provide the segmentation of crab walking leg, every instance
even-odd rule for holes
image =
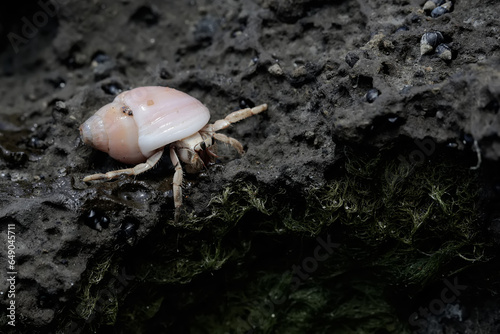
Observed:
[[[213,136],[215,139],[224,143],[229,144],[238,151],[239,154],[244,154],[244,152],[242,144],[237,140],[231,137],[227,136],[223,134],[218,133],[214,133]]]
[[[252,108],[248,108],[239,110],[231,113],[221,120],[217,120],[214,124],[209,124],[202,129],[201,131],[211,132],[215,132],[226,128],[230,125],[237,122],[249,117],[260,113],[267,110],[267,104],[263,104]]]
[[[170,155],[171,161],[174,167],[175,167],[175,171],[173,179],[173,192],[175,211],[174,221],[177,223],[179,219],[180,212],[180,208],[182,205],[182,191],[183,171],[178,157],[175,151],[175,148],[172,144],[170,147]]]
[[[155,166],[160,159],[163,153],[163,148],[147,159],[147,161],[139,164],[132,168],[130,168],[113,171],[108,172],[104,174],[95,174],[86,176],[83,180],[84,182],[96,180],[106,179],[110,180],[111,179],[117,178],[122,175],[137,175],[147,171]]]

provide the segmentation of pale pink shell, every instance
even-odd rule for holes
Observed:
[[[187,137],[197,132],[207,124],[210,118],[209,110],[198,100],[185,93],[170,88],[155,86],[137,88],[123,92],[116,97],[113,102],[100,108],[96,113],[80,126],[81,137],[85,143],[97,149],[107,153],[116,160],[131,164],[143,162],[157,150],[171,143]]]

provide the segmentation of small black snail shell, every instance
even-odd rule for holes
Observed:
[[[365,97],[367,102],[369,103],[373,103],[380,94],[380,93],[377,88],[372,88],[366,93]]]
[[[438,31],[434,31],[432,32],[428,32],[422,35],[421,41],[420,44],[420,49],[421,55],[427,54],[432,52],[436,46],[437,46],[442,43],[444,39],[442,34]]]
[[[356,53],[352,52],[350,52],[345,56],[345,60],[348,65],[352,68],[356,64],[359,59],[359,57]]]
[[[446,44],[441,44],[437,46],[436,50],[436,54],[442,59],[446,61],[448,61],[452,59],[452,52],[450,47]]]
[[[449,10],[443,6],[439,6],[437,7],[431,11],[431,14],[430,14],[432,18],[436,18],[441,16],[449,12]]]
[[[103,228],[108,228],[110,220],[109,219],[102,211],[91,209],[84,217],[84,221],[87,226],[98,231],[102,231]]]
[[[117,231],[116,236],[119,240],[126,242],[132,245],[134,244],[137,238],[137,230],[139,226],[139,223],[133,220],[127,220],[121,224],[120,229],[121,230]]]
[[[440,6],[445,3],[445,0],[428,0],[424,5],[423,10],[426,11],[430,11],[437,7],[438,6]]]

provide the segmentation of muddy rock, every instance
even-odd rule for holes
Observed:
[[[294,332],[291,319],[300,319],[280,308],[281,321],[272,313],[266,326],[233,320],[256,315],[249,311],[233,314],[222,307],[210,313],[201,305],[224,305],[222,300],[201,287],[202,281],[215,291],[226,284],[229,291],[245,291],[227,282],[250,282],[254,273],[267,273],[254,283],[267,294],[275,273],[269,274],[272,263],[289,263],[289,253],[301,259],[301,246],[313,252],[316,238],[340,226],[309,220],[300,227],[289,225],[297,216],[310,217],[310,201],[328,200],[313,191],[330,187],[337,177],[351,172],[343,163],[364,155],[411,159],[417,149],[426,167],[435,163],[460,165],[477,187],[470,221],[476,224],[470,238],[488,230],[494,240],[500,240],[499,213],[495,204],[500,198],[498,170],[500,154],[500,86],[499,19],[500,3],[494,0],[478,2],[457,0],[438,13],[423,1],[300,0],[204,1],[104,1],[42,0],[23,3],[8,2],[0,4],[0,153],[1,331],[77,333],[114,327],[121,333],[135,316],[138,332],[191,332],[223,313],[234,323],[206,328],[239,332]],[[84,145],[79,136],[79,125],[123,90],[152,85],[173,87],[194,96],[210,109],[212,122],[235,110],[267,103],[269,110],[233,125],[223,132],[241,141],[246,152],[242,157],[228,147],[219,144],[217,161],[199,174],[184,176],[183,217],[178,225],[173,221],[172,166],[167,153],[154,169],[142,175],[108,182],[82,182],[84,176],[127,167],[104,154]],[[399,325],[385,328],[385,332],[424,332],[434,326],[466,332],[480,325],[486,333],[498,329],[495,310],[498,305],[487,291],[498,291],[498,278],[490,271],[488,287],[466,275],[468,290],[461,304],[448,303],[442,311],[416,323],[408,320],[418,306],[428,304],[441,289],[437,271],[414,292],[413,309],[402,296],[411,294],[399,285],[382,297],[390,306],[383,310]],[[336,323],[326,316],[328,302],[313,304],[299,289],[288,296],[293,305],[306,305],[302,314],[321,312],[325,331]],[[4,315],[11,299],[5,275],[15,276],[15,329]],[[422,35],[437,31],[443,38],[422,55]],[[335,282],[310,288],[319,296],[331,296]],[[134,288],[146,282],[159,289],[140,296]],[[488,269],[496,256],[471,258],[471,267],[482,260]],[[444,265],[448,273],[461,270],[453,266],[458,256]],[[421,202],[438,198],[433,187]],[[345,240],[348,253],[359,246]],[[7,253],[11,234],[15,252]],[[327,268],[341,275],[340,265]],[[480,305],[474,302],[480,297],[488,301]],[[111,291],[112,297],[103,297],[102,291]],[[475,314],[490,314],[484,318],[473,318]],[[154,271],[166,263],[168,270]],[[390,283],[374,290],[388,290]],[[347,213],[351,208],[346,201],[343,206]],[[467,197],[458,191],[450,196]],[[276,225],[266,224],[272,216]],[[388,242],[379,249],[395,246]],[[493,245],[486,253],[496,253]]]

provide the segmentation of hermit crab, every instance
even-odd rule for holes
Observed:
[[[196,173],[203,169],[217,155],[209,149],[214,143],[213,139],[229,144],[241,154],[245,153],[241,144],[238,140],[216,132],[228,127],[234,123],[267,110],[267,104],[232,112],[223,119],[207,124],[210,118],[210,112],[201,102],[187,94],[171,88],[155,86],[147,86],[125,91],[116,96],[113,102],[104,106],[80,126],[80,133],[84,143],[109,154],[113,158],[126,164],[136,164],[135,167],[86,176],[83,182],[105,179],[109,180],[124,175],[137,175],[151,169],[160,159],[166,146],[169,145],[170,158],[175,170],[173,181],[173,193],[175,209],[175,219],[177,223],[182,203],[182,189],[183,173],[181,161],[185,164],[185,168],[188,173]]]

